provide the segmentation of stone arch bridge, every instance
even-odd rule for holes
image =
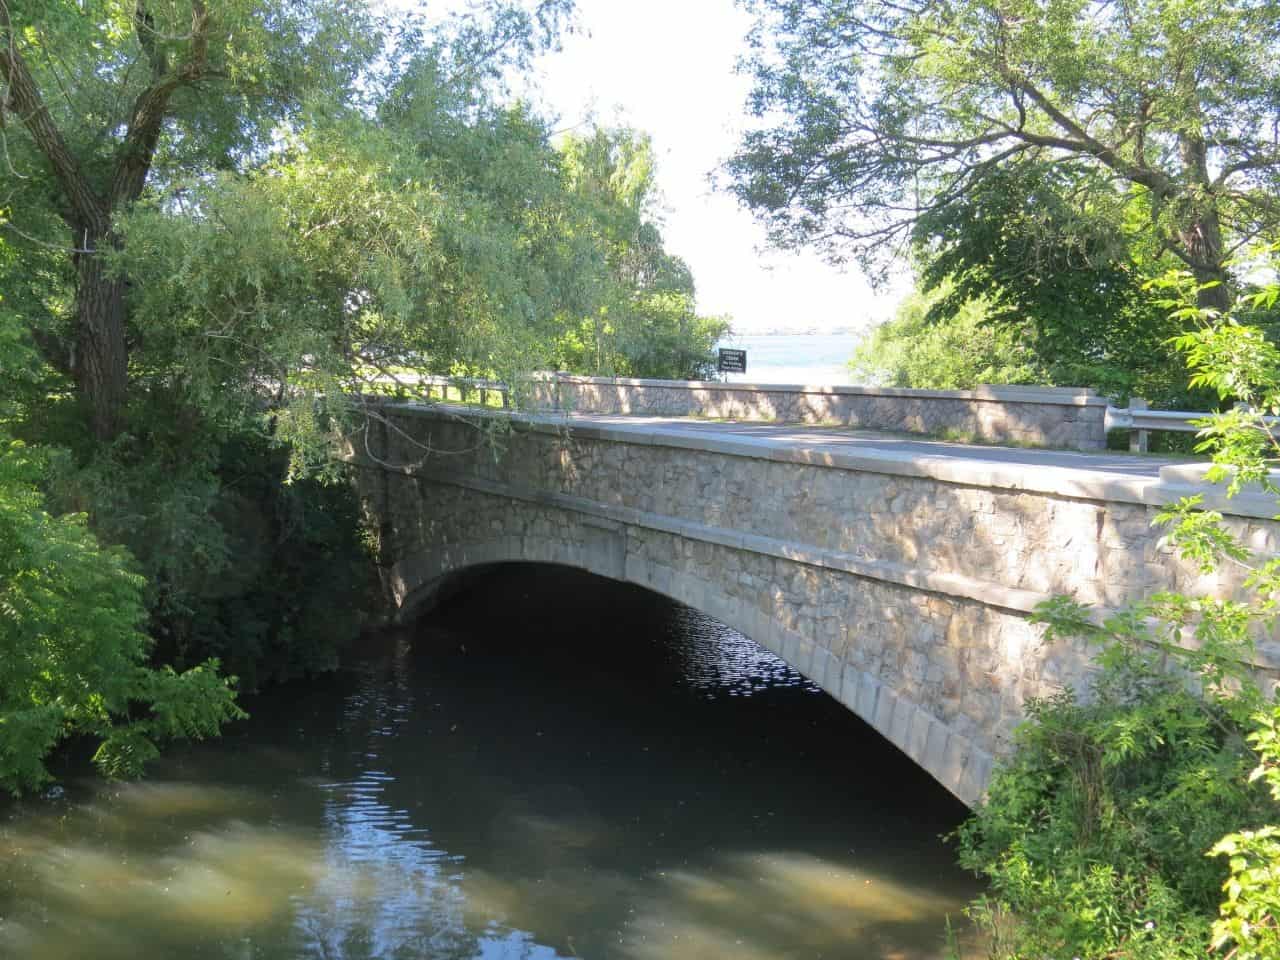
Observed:
[[[869,723],[970,806],[982,796],[995,759],[1006,750],[1027,699],[1088,682],[1087,651],[1066,641],[1046,646],[1027,617],[1039,601],[1061,592],[1112,609],[1161,587],[1224,595],[1240,588],[1235,580],[1202,577],[1178,560],[1150,524],[1159,506],[1200,489],[1200,468],[1143,458],[931,443],[848,430],[647,417],[480,414],[465,408],[389,403],[349,450],[365,508],[379,529],[383,584],[403,618],[423,608],[448,575],[482,564],[519,560],[563,564],[651,589],[716,617],[775,653]],[[1219,505],[1254,549],[1276,553],[1280,543],[1273,502],[1245,495]],[[1269,671],[1280,665],[1278,651],[1264,643],[1259,666]],[[495,447],[481,427],[500,425]]]

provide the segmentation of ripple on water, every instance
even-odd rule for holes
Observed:
[[[820,688],[771,652],[740,633],[690,607],[677,605],[671,613],[665,639],[669,651],[678,658],[684,683],[709,698],[750,696],[780,689],[794,689],[817,694]]]

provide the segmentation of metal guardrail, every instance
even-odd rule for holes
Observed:
[[[1171,432],[1198,433],[1203,427],[1196,424],[1213,416],[1212,412],[1166,410],[1153,410],[1148,408],[1145,400],[1136,397],[1130,399],[1128,408],[1108,406],[1105,419],[1105,426],[1108,431],[1115,429],[1126,429],[1130,431],[1130,452],[1147,452],[1149,445],[1150,432]],[[1280,417],[1266,417],[1263,422],[1272,429],[1280,428]]]
[[[497,381],[472,378],[451,377],[438,375],[406,374],[402,376],[387,375],[371,378],[369,382],[405,389],[420,388],[428,399],[437,388],[441,400],[449,400],[450,389],[455,390],[458,398],[464,403],[470,401],[473,394],[478,394],[480,404],[487,406],[490,392],[499,395],[503,409],[510,407],[510,390],[507,384]]]

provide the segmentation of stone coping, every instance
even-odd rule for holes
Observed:
[[[800,443],[795,437],[723,435],[678,429],[679,419],[596,415],[591,419],[562,415],[510,413],[454,405],[401,402],[384,404],[387,408],[411,415],[438,419],[505,418],[539,433],[558,433],[568,430],[576,437],[673,448],[863,472],[926,478],[954,484],[1042,494],[1074,499],[1165,506],[1192,494],[1204,497],[1204,505],[1236,517],[1274,519],[1279,511],[1274,497],[1246,492],[1228,499],[1223,487],[1191,479],[1202,476],[1207,464],[1152,464],[1149,475],[1136,475],[1089,465],[1090,453],[1027,450],[1025,460],[983,458],[984,447],[974,444],[972,456],[932,455],[888,446],[861,445],[851,450],[834,449],[829,445]],[[965,445],[951,444],[949,450],[966,449]]]
[[[1061,387],[982,385],[970,390],[941,390],[840,385],[821,385],[688,381],[594,377],[555,373],[536,373],[530,378],[538,382],[609,386],[656,388],[674,390],[761,393],[794,393],[877,397],[1035,403],[1053,405],[1107,407],[1108,401],[1087,388]]]

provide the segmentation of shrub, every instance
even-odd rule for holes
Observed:
[[[244,715],[234,704],[234,681],[219,676],[217,661],[204,662],[182,672],[146,666],[151,641],[140,629],[146,618],[142,578],[132,572],[125,551],[100,546],[82,515],[52,516],[36,487],[44,457],[17,442],[0,445],[0,784],[14,794],[37,787],[50,778],[44,760],[63,738],[81,733],[99,740],[94,762],[109,776],[135,775],[157,752],[158,741],[214,735],[226,721]]]

